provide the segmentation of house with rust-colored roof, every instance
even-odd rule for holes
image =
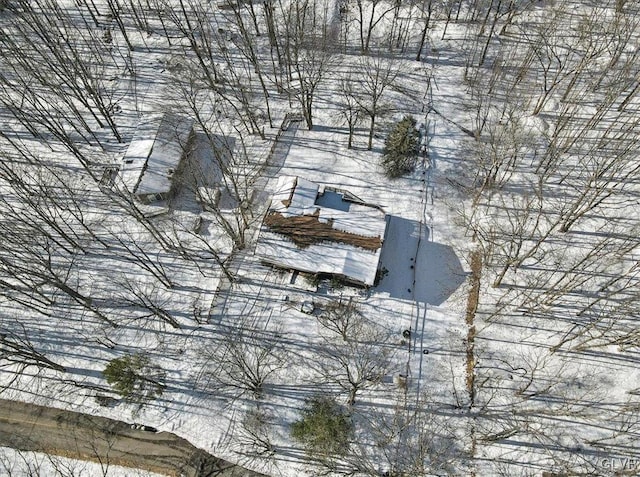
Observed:
[[[278,268],[301,271],[306,273],[339,277],[351,283],[366,286],[374,286],[386,227],[386,215],[380,207],[367,203],[347,191],[318,184],[300,177],[280,176],[271,203],[265,216],[256,251],[262,261]]]

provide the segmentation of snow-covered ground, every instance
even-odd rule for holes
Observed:
[[[105,464],[101,464],[87,461],[80,461],[52,455],[33,452],[19,451],[8,448],[0,448],[0,474],[13,477],[22,476],[55,476],[92,477],[97,476],[124,477],[159,477],[162,475],[146,471]]]
[[[621,71],[633,78],[632,47],[621,38],[639,38],[630,7],[560,2],[511,2],[511,9],[494,13],[494,2],[475,11],[469,1],[435,6],[422,61],[413,61],[423,21],[419,8],[390,10],[377,27],[371,43],[382,45],[393,24],[409,23],[408,50],[381,55],[397,76],[385,94],[371,149],[367,151],[368,121],[361,118],[350,150],[341,79],[363,82],[367,63],[358,52],[358,10],[354,2],[340,31],[347,31],[349,46],[334,57],[314,97],[314,127],[280,132],[286,113],[298,113],[299,105],[274,87],[269,100],[274,127],[269,127],[255,69],[239,56],[237,34],[213,3],[204,2],[212,31],[225,37],[224,53],[257,91],[251,98],[264,138],[246,133],[224,101],[212,101],[213,92],[186,80],[198,67],[186,33],[175,31],[169,45],[158,20],[151,20],[155,34],[137,33],[131,16],[126,30],[136,49],[110,62],[109,81],[118,98],[116,120],[124,140],[118,144],[104,128],[97,134],[106,147],[81,146],[97,165],[117,164],[134,134],[140,114],[168,111],[199,116],[192,156],[220,171],[228,163],[214,152],[211,144],[230,143],[245,161],[235,164],[237,185],[257,188],[243,248],[237,249],[238,201],[222,194],[217,213],[202,207],[188,181],[166,210],[159,206],[118,207],[81,168],[65,172],[91,234],[77,230],[86,249],[60,261],[65,280],[92,301],[73,300],[53,286],[44,290],[56,298],[44,315],[6,297],[0,302],[2,327],[27,340],[64,370],[4,368],[1,377],[9,385],[2,397],[140,422],[175,433],[219,457],[274,476],[319,475],[327,464],[311,461],[289,433],[307,399],[322,393],[349,405],[358,439],[332,471],[370,475],[409,467],[417,475],[538,475],[543,471],[608,475],[637,468],[639,431],[637,307],[637,172],[634,168],[636,120],[631,83],[619,87],[614,100],[602,92],[609,77],[583,85],[604,64],[613,69],[619,41]],[[280,175],[297,176],[349,192],[384,209],[389,219],[380,262],[386,273],[377,286],[363,290],[325,282],[311,284],[301,275],[271,269],[254,256],[261,216]],[[141,351],[164,373],[164,394],[141,408],[133,405],[99,406],[95,396],[111,394],[101,372],[111,359]],[[424,134],[426,153],[413,173],[393,181],[384,176],[380,162],[386,131],[407,113],[414,116]],[[357,309],[355,335],[344,341],[322,318],[334,308],[348,305]],[[265,382],[258,392],[235,374],[238,356],[264,359]],[[470,254],[476,250],[483,258],[479,308],[470,323],[468,313]],[[554,15],[569,21],[570,32],[591,31],[595,41],[613,38],[604,51],[541,20]],[[363,381],[352,396],[343,363],[354,367],[365,359],[378,378]],[[47,151],[40,141],[24,136],[24,145],[58,166],[72,162],[69,152]],[[127,50],[117,24],[109,30],[117,52]],[[507,46],[537,35],[549,41],[516,48]],[[554,68],[566,60],[578,66],[553,78]],[[261,168],[278,133],[281,137],[269,167]],[[597,162],[597,151],[610,151],[620,162]],[[268,57],[267,34],[254,38],[261,54]],[[581,191],[595,191],[602,180],[604,192],[578,202]],[[213,63],[219,74],[230,75],[229,68],[219,56]],[[2,187],[9,197],[15,184],[4,175]],[[363,2],[368,9],[390,7],[386,2]],[[9,131],[23,127],[3,115]],[[578,58],[589,54],[598,60],[589,66]],[[338,2],[330,2],[326,11],[339,10]],[[607,28],[596,29],[598,14]],[[137,213],[157,216],[145,222]],[[268,425],[256,428],[257,415]],[[4,458],[19,460],[10,450]]]

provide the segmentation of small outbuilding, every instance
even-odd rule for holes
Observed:
[[[125,154],[122,159],[118,175],[122,186],[142,202],[147,203],[168,199],[173,194],[175,187],[174,178],[176,177],[193,135],[193,120],[173,114],[160,113],[146,116],[140,121],[133,138]]]
[[[264,219],[256,251],[262,261],[279,268],[340,278],[347,282],[362,286],[371,286],[375,283],[381,251],[386,229],[386,215],[380,207],[366,202],[347,191],[318,184],[300,177],[281,176],[273,193],[272,200]]]

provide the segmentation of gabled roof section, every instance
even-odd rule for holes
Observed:
[[[280,176],[267,217],[273,218],[266,220],[267,225],[281,226],[293,232],[297,230],[298,234],[311,234],[310,241],[314,236],[320,241],[325,240],[349,243],[351,238],[356,242],[365,243],[355,237],[374,239],[380,241],[376,247],[371,240],[368,245],[353,245],[376,249],[381,246],[386,224],[384,212],[378,207],[365,203],[348,192],[323,186],[300,177]]]
[[[171,189],[172,177],[180,163],[193,126],[193,121],[176,115],[159,113],[148,115],[140,122],[132,140],[122,160],[120,171],[121,180],[128,191],[137,195],[162,194],[167,193]]]

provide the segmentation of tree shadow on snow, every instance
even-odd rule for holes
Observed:
[[[172,210],[189,211],[197,214],[201,209],[197,199],[207,198],[212,200],[215,195],[214,190],[223,188],[222,168],[229,166],[231,160],[230,153],[235,149],[235,139],[215,134],[211,139],[217,142],[213,145],[204,133],[195,133],[185,156],[181,161],[178,169],[172,179],[172,197],[167,204]]]
[[[395,216],[388,216],[386,236],[383,244],[380,261],[380,268],[387,271],[375,288],[376,292],[385,292],[394,298],[418,301],[438,306],[448,299],[451,295],[465,280],[467,275],[452,247],[429,240],[429,229],[418,222]]]

